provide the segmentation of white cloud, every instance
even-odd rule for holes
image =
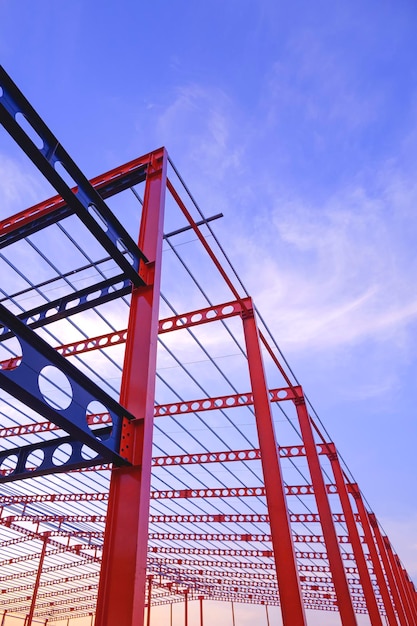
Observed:
[[[17,212],[30,207],[33,204],[47,197],[46,195],[44,196],[46,186],[39,181],[43,178],[40,173],[38,178],[26,168],[24,168],[16,161],[0,153],[0,219],[5,219]]]
[[[388,183],[379,195],[372,195],[363,188],[343,189],[322,207],[301,202],[267,198],[268,207],[265,214],[258,217],[258,227],[247,233],[241,228],[233,242],[233,256],[238,259],[240,273],[248,278],[247,282],[259,308],[270,322],[277,337],[291,350],[332,349],[369,340],[387,340],[401,348],[404,344],[404,332],[409,324],[417,319],[417,295],[411,287],[417,267],[413,246],[405,246],[404,235],[411,240],[417,233],[417,220],[408,208],[417,198],[417,190],[404,181],[396,180]]]

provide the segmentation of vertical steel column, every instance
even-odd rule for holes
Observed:
[[[200,626],[203,626],[203,601],[204,597],[202,596],[201,595],[199,599],[200,605]]]
[[[402,601],[405,613],[407,617],[408,621],[410,625],[414,625],[415,621],[412,612],[407,593],[405,589],[404,578],[403,580],[402,570],[398,556],[394,552],[391,545],[388,537],[384,536],[383,538],[386,546],[389,559],[395,576],[398,584],[398,588]]]
[[[270,523],[278,586],[281,603],[281,609],[284,626],[305,626],[306,621],[293,542],[280,462],[273,421],[258,332],[253,307],[242,313],[244,333],[253,398],[253,403],[257,429]]]
[[[7,613],[7,609],[5,609],[3,614],[2,617],[1,625],[0,626],[5,626],[5,622]]]
[[[148,578],[148,586],[147,615],[147,626],[150,626],[151,613],[151,609],[152,589],[153,577],[151,574]]]
[[[416,590],[414,584],[405,570],[403,570],[407,585],[408,585],[409,592],[411,601],[411,604],[416,615],[417,616],[417,597]],[[417,621],[417,617],[416,618],[416,623]]]
[[[269,616],[268,609],[268,605],[265,605],[266,613],[267,626],[270,626]]]
[[[374,587],[373,587],[366,561],[361,541],[355,519],[343,473],[335,446],[332,442],[328,447],[330,451],[328,455],[331,465],[347,528],[350,543],[351,543],[368,611],[372,626],[382,626],[382,621],[376,600]]]
[[[402,567],[398,555],[396,559],[402,577],[405,594],[408,600],[408,604],[410,608],[410,613],[412,616],[413,623],[417,623],[417,613],[415,608],[414,599],[411,592],[410,581],[407,574],[406,570]]]
[[[397,585],[396,577],[392,569],[387,549],[378,525],[375,514],[369,512],[369,518],[377,543],[378,548],[384,567],[385,573],[387,577],[391,593],[393,598],[399,621],[402,626],[409,626]]]
[[[343,626],[356,626],[357,622],[350,593],[345,570],[342,559],[338,540],[322,471],[310,419],[304,397],[300,397],[295,402],[298,417],[303,441],[306,452],[307,461],[310,473],[327,552],[330,568],[333,580],[341,619]]]
[[[376,576],[377,582],[382,598],[386,614],[387,621],[390,626],[397,626],[398,624],[393,607],[386,579],[382,568],[381,561],[378,554],[369,519],[358,485],[350,483],[350,491],[355,500],[360,520],[368,547],[372,562],[374,572]]]
[[[231,604],[232,612],[232,626],[235,626],[235,619],[234,604],[232,600]]]
[[[413,582],[409,577],[408,573],[406,571],[405,574],[407,578],[408,586],[409,584],[410,593],[412,600],[412,604],[414,608],[414,610],[417,616],[417,595],[415,587]]]
[[[37,595],[38,593],[43,566],[46,552],[48,540],[48,534],[45,534],[43,538],[43,543],[39,561],[36,579],[35,581],[29,613],[27,617],[27,626],[32,626],[32,622],[36,605]]]
[[[127,457],[133,466],[113,469],[111,478],[107,519],[97,605],[96,626],[143,626],[144,616],[151,468],[157,345],[163,228],[163,218],[166,183],[167,153],[163,148],[153,154],[148,167],[139,239],[139,247],[149,261],[145,269],[146,286],[134,288],[132,292],[120,401],[137,419],[133,422],[125,423],[122,435],[121,454]]]
[[[185,612],[184,616],[185,618],[184,624],[185,622],[185,626],[188,626],[188,590],[186,590],[184,596],[185,594],[185,600],[184,604]]]
[[[170,607],[170,626],[173,626],[173,605],[171,602]]]

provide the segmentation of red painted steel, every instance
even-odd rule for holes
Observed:
[[[310,473],[317,505],[331,569],[343,626],[356,626],[357,623],[345,571],[343,564],[329,502],[327,492],[314,438],[310,420],[304,398],[300,398],[296,403],[296,408],[303,440],[307,455],[307,461]]]
[[[403,606],[406,617],[410,626],[415,623],[413,615],[408,596],[405,589],[401,565],[398,557],[393,550],[388,537],[384,536],[383,539],[385,543],[390,563],[396,579],[397,585]]]
[[[262,456],[262,467],[264,478],[267,503],[270,522],[282,616],[284,626],[305,626],[306,620],[301,593],[294,547],[292,537],[283,481],[273,423],[257,327],[253,308],[242,316],[250,377],[254,402],[254,409],[260,449]]]
[[[386,545],[379,527],[375,514],[369,512],[369,518],[376,540],[380,556],[382,561],[392,597],[393,597],[395,607],[400,625],[401,626],[409,626],[407,617],[406,616],[398,588],[395,574],[392,569]]]
[[[42,548],[39,559],[38,569],[36,579],[34,585],[31,603],[29,613],[27,618],[27,622],[28,626],[32,626],[32,622],[34,615],[35,608],[39,589],[41,576],[48,543],[48,535],[46,534],[43,539],[43,543]]]
[[[372,626],[382,626],[382,621],[376,599],[375,592],[370,576],[362,545],[362,539],[359,534],[343,473],[334,444],[330,444],[331,452],[329,456],[333,473],[347,526],[349,536],[348,538],[352,546],[356,562],[359,572],[360,579],[366,602]]]
[[[0,221],[0,235],[4,235],[32,222],[36,219],[43,217],[57,210],[66,206],[65,202],[58,194],[30,208],[20,212],[6,219]],[[104,186],[110,182],[115,182],[124,178],[127,174],[131,174],[141,169],[149,163],[154,152],[140,157],[94,178],[90,181],[94,188],[99,191]],[[72,189],[76,193],[76,187]]]
[[[293,384],[263,333],[257,327],[250,298],[242,298],[170,181],[165,181],[166,152],[159,150],[94,180],[93,184],[102,185],[146,163],[148,170],[139,245],[151,262],[140,270],[146,272],[148,287],[133,290],[129,329],[60,345],[55,349],[67,357],[126,343],[121,400],[137,419],[124,427],[123,452],[133,463],[133,467],[112,470],[110,498],[107,493],[67,493],[0,496],[1,513],[0,522],[6,538],[0,545],[4,549],[41,538],[41,524],[56,524],[49,532],[50,556],[69,552],[83,559],[42,569],[54,573],[86,564],[95,568],[100,560],[102,531],[88,529],[84,524],[104,524],[106,503],[110,502],[95,626],[143,626],[146,600],[148,626],[153,605],[171,604],[175,602],[183,601],[185,625],[189,621],[188,604],[192,599],[200,602],[200,626],[203,622],[203,598],[264,605],[269,624],[268,605],[281,606],[285,626],[306,624],[304,608],[339,612],[344,626],[356,624],[355,614],[370,614],[371,626],[381,626],[384,613],[390,626],[398,626],[392,599],[402,626],[416,624],[416,592],[400,561],[367,512],[356,485],[349,482],[340,465],[335,450],[308,416],[301,387]],[[154,405],[156,336],[237,315],[242,316],[252,389],[250,392]],[[157,320],[162,239],[162,210],[165,184],[231,292],[235,300]],[[153,417],[171,417],[213,411],[213,421],[225,417],[227,409],[254,406],[260,448],[159,456],[151,459]],[[188,489],[184,480],[171,483],[157,482],[165,476],[185,475],[196,470],[185,466],[240,461],[249,469],[253,460],[262,462],[264,478],[257,486],[231,487],[212,488],[207,487]],[[290,401],[296,406],[303,443],[276,448],[270,403]],[[47,615],[58,620],[60,604],[74,616],[92,616],[94,596],[85,596],[91,585],[66,591],[51,591],[51,597],[64,596],[48,608],[48,602],[37,603],[36,617]],[[56,197],[1,223],[5,233],[63,205],[61,198]],[[312,483],[284,486],[282,468],[298,460],[307,457]],[[41,435],[57,428],[46,421],[0,429],[0,437]],[[250,498],[262,510],[266,498],[269,513],[220,513],[221,498],[234,498],[230,505],[238,507],[238,499]],[[261,354],[261,344],[283,377],[285,388],[267,390]],[[217,498],[218,513],[187,513],[187,499]],[[63,503],[68,503],[68,511],[75,511],[77,502],[91,502],[98,515],[52,514]],[[293,513],[287,508],[287,497],[295,495],[309,509],[316,498],[317,512]],[[36,575],[34,570],[0,576],[0,582],[10,581],[10,594],[24,592],[26,585],[13,588],[13,580]],[[318,455],[329,455],[336,484],[326,484]],[[216,528],[171,528],[173,524],[206,524],[233,524],[219,533]],[[110,415],[103,413],[87,416],[89,425],[107,424]],[[2,561],[3,568],[39,557],[39,553]],[[27,612],[30,596],[21,596],[7,603]],[[0,361],[0,370],[18,368],[20,356]],[[77,607],[69,607],[72,592],[85,595]],[[234,544],[204,548],[198,542],[218,542]],[[336,534],[335,523],[345,523],[348,534]],[[336,499],[326,497],[331,494],[339,497],[343,513],[333,510]],[[107,464],[76,471],[98,471],[112,469]],[[184,502],[171,504],[173,515],[162,501],[179,498]],[[167,488],[150,490],[151,463],[156,485]],[[31,516],[25,507],[40,504],[39,512]],[[248,526],[248,533],[234,524],[263,524],[259,528]],[[62,585],[78,577],[70,576],[52,581]],[[197,501],[189,504],[193,511],[203,504]],[[21,513],[7,507],[21,505]],[[36,524],[36,532],[30,531],[28,523]],[[155,514],[148,515],[151,499]],[[186,512],[176,515],[176,505]],[[148,522],[155,524],[148,535]],[[188,545],[173,546],[174,540]],[[275,593],[277,580],[281,598]],[[355,510],[349,497],[355,498]],[[97,571],[83,576],[97,576]]]
[[[114,469],[111,478],[107,523],[97,604],[96,626],[133,626],[143,626],[146,578],[147,540],[150,498],[150,488],[156,366],[156,357],[163,232],[163,220],[166,180],[167,153],[162,149],[152,154],[147,176],[138,246],[150,262],[148,266],[147,286],[134,289],[131,300],[129,324],[121,391],[121,404],[137,417],[136,422],[126,424],[122,438],[121,452],[132,462],[132,467]]]
[[[371,557],[373,569],[382,598],[389,626],[397,626],[397,622],[387,584],[376,547],[367,511],[360,493],[359,487],[355,484],[350,483],[350,492],[354,498],[357,506],[361,524],[364,531],[366,541]]]
[[[204,598],[202,595],[199,599],[200,605],[200,626],[203,626],[203,602]]]

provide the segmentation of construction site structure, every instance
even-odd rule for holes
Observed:
[[[279,607],[284,626],[315,624],[318,611],[333,612],[337,623],[347,626],[368,623],[374,626],[416,626],[417,598],[414,584],[316,414],[213,231],[212,223],[219,215],[205,217],[163,147],[88,181],[2,67],[0,71],[0,120],[7,131],[57,193],[53,197],[0,222],[1,273],[0,330],[0,483],[1,626],[7,626],[7,616],[21,616],[27,626],[85,617],[97,626],[151,626],[154,606],[184,603],[184,626],[189,623],[189,602],[199,602],[199,624],[203,626],[205,600],[264,605],[269,625],[268,607]]]

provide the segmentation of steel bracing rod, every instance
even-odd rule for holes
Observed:
[[[225,396],[185,401],[167,404],[160,404],[155,406],[155,417],[168,416],[212,410],[252,405],[253,401],[252,394],[236,394]],[[48,422],[35,422],[37,423],[23,424],[2,428],[0,430],[0,437],[8,437],[42,432],[56,429],[55,425]],[[99,414],[92,414],[87,416],[88,424],[105,424],[112,421],[108,413],[101,413]],[[305,451],[303,445],[296,445],[292,446],[282,447],[281,455],[285,456],[287,450],[287,455],[296,456],[305,456]],[[13,358],[0,363],[0,368],[5,370],[14,369],[21,361],[21,357],[16,357],[18,364]],[[287,389],[273,389],[269,391],[272,402],[283,401],[290,398],[277,397],[281,394],[286,393]],[[326,454],[327,448],[325,444],[318,444],[319,454]],[[7,365],[12,361],[11,368]],[[6,366],[1,368],[2,363]]]
[[[72,620],[78,618],[87,617],[91,617],[94,613],[96,606],[95,602],[88,604],[83,604],[77,607],[78,610],[73,611],[74,607],[64,608],[50,608],[49,610],[37,612],[37,617],[46,617],[53,622],[54,617],[56,620],[62,620],[68,618]]]
[[[14,371],[0,371],[0,387],[36,411],[103,456],[105,460],[113,460],[120,463],[127,463],[119,453],[119,443],[121,432],[121,423],[123,418],[133,419],[133,415],[111,397],[67,360],[59,354],[44,340],[20,321],[2,305],[0,305],[0,321],[4,327],[11,330],[19,340],[23,351],[22,364]],[[66,376],[72,392],[67,407],[56,409],[47,401],[39,389],[38,378],[45,366],[54,366]],[[100,441],[92,432],[85,421],[89,404],[96,399],[105,405],[111,415],[113,426],[112,433],[106,441]],[[17,470],[24,469],[18,464]]]
[[[193,548],[177,547],[173,548],[161,546],[151,546],[149,550],[150,553],[173,554],[189,554],[196,555],[219,556],[253,557],[268,558],[274,558],[274,554],[272,550],[257,550],[210,548]],[[324,552],[295,551],[295,556],[299,559],[328,560],[327,554]],[[353,554],[345,553],[344,557],[348,560],[353,560]]]
[[[152,491],[150,495],[151,499],[194,498],[221,497],[238,497],[265,496],[265,487],[247,487],[243,488],[195,489]],[[108,501],[108,493],[103,493],[91,492],[93,493],[45,494],[32,494],[30,495],[22,494],[0,495],[0,505],[27,504],[42,502],[64,502],[87,501]],[[284,492],[288,495],[314,495],[314,491],[312,485],[303,485],[295,486],[287,485]],[[333,484],[325,485],[327,493],[332,494],[336,493],[336,486]]]
[[[167,160],[167,152],[163,149],[153,154],[147,174],[138,246],[144,252],[152,268],[148,278],[148,285],[133,290],[131,300],[128,333],[121,387],[121,403],[143,419],[126,424],[122,434],[121,453],[127,456],[133,466],[113,470],[111,478],[107,521],[97,606],[96,626],[112,626],[116,623],[120,626],[143,626],[144,620],[148,524],[149,520],[152,448],[155,394],[158,315],[160,289]]]
[[[59,522],[59,528],[61,524],[78,522],[81,523],[103,523],[107,520],[105,515],[63,515],[58,514],[54,515],[48,514],[23,514],[21,515],[10,515],[6,517],[0,518],[0,524],[6,525],[10,522],[18,522],[22,521],[34,523],[40,523]]]
[[[223,523],[246,523],[269,523],[269,515],[265,514],[219,514],[167,515],[155,515],[150,516],[150,523],[214,523],[218,522]],[[296,523],[320,523],[320,518],[318,514],[300,514],[290,513],[290,521]],[[338,523],[343,523],[345,520],[343,515],[338,513],[333,513],[333,520]],[[359,516],[355,516],[356,521],[360,521]]]
[[[305,626],[306,622],[291,530],[282,474],[273,423],[268,391],[262,357],[257,326],[252,306],[247,309],[242,316],[249,371],[254,403],[255,419],[262,458],[261,459],[265,485],[265,492],[270,522],[279,593],[281,601],[281,612],[284,626]]]
[[[355,561],[358,567],[361,583],[365,598],[372,626],[382,626],[382,621],[376,599],[374,586],[371,580],[362,545],[364,537],[360,537],[349,496],[348,490],[343,473],[334,444],[329,444],[331,449],[329,457],[342,508],[346,522],[349,538],[355,557]]]
[[[68,294],[53,301],[48,302],[16,316],[21,321],[27,326],[34,329],[39,328],[81,312],[85,311],[116,299],[128,294],[131,292],[131,284],[129,279],[126,279],[122,274],[114,277],[95,283],[83,289]],[[14,369],[19,363],[18,356],[0,363],[0,370]],[[12,336],[12,332],[4,330],[0,335],[0,342]]]
[[[78,554],[84,549],[91,548],[98,549],[101,547],[97,546],[80,545],[76,546],[69,546],[61,544],[61,547],[47,552],[46,556],[51,556],[60,554],[65,553],[74,553]],[[33,560],[38,558],[38,553],[30,553],[32,554],[25,555],[4,560],[5,561],[0,561],[0,566],[3,567]],[[98,561],[98,558],[91,556],[92,559]]]
[[[342,622],[343,626],[356,626],[357,623],[344,567],[332,515],[328,498],[328,491],[325,484],[311,424],[304,398],[300,398],[295,403],[303,441],[307,455],[307,461],[314,489],[314,493],[320,518],[328,556],[333,578]]]
[[[237,533],[204,533],[200,534],[192,533],[155,533],[151,532],[149,535],[149,540],[155,540],[208,541],[232,541],[236,542],[241,541],[245,542],[252,541],[271,542],[273,537],[269,534]],[[315,534],[305,535],[293,534],[293,541],[297,543],[310,543],[325,544],[324,536]],[[341,535],[337,537],[339,543],[347,544],[351,543],[349,535]],[[358,536],[360,542],[364,543],[365,539]]]
[[[52,301],[20,314],[16,317],[32,328],[38,328],[80,312],[126,295],[131,291],[130,281],[121,275],[117,275]],[[188,328],[221,319],[226,319],[240,314],[242,309],[241,303],[234,301],[227,303],[221,304],[160,320],[158,333],[160,334]],[[126,343],[127,329],[120,331],[114,331],[98,336],[55,347],[55,350],[64,356],[72,356],[120,344]],[[0,370],[13,369],[19,365],[20,361],[19,355],[0,362]],[[293,395],[288,389],[288,398],[279,396],[276,400],[291,399]],[[7,339],[11,333],[2,333],[0,339]],[[276,390],[282,394],[285,390]]]
[[[49,605],[56,604],[55,602],[51,602],[51,598],[70,596],[72,596],[66,601],[76,603],[80,599],[84,600],[84,597],[76,598],[75,595],[95,591],[97,588],[97,584],[92,585],[85,585],[81,587],[63,589],[53,592],[49,591],[46,593],[38,593],[37,598],[39,600],[49,599],[49,603],[38,603],[37,607],[38,611],[39,609]],[[28,603],[31,599],[31,595],[20,597],[16,597],[10,600],[4,600],[0,601],[0,605],[2,606],[6,605],[10,607],[14,607],[14,610],[20,612],[28,608]],[[9,591],[17,593],[20,588],[12,589],[12,587]],[[33,589],[33,585],[28,587],[29,589]],[[17,609],[16,605],[21,606],[21,608]],[[39,586],[42,587],[42,582]]]
[[[48,567],[44,569],[44,573],[58,572],[62,570],[75,568],[76,569],[82,567],[86,565],[92,565],[97,566],[97,560],[93,557],[86,557],[85,560],[81,560],[63,564]],[[20,572],[3,576],[0,576],[0,582],[5,582],[18,579],[25,578],[30,578],[36,575],[36,570]]]
[[[93,458],[85,458],[83,451],[84,444],[72,436],[68,436],[35,443],[15,448],[11,448],[0,452],[0,463],[15,456],[18,460],[15,469],[11,468],[9,472],[6,468],[0,475],[0,483],[11,482],[20,479],[28,478],[79,469],[94,466],[99,462],[106,460],[103,455],[98,454]],[[94,435],[102,440],[106,439],[110,432],[110,428],[94,430]],[[70,448],[71,452],[67,460],[60,462],[58,453],[65,449],[66,445]],[[30,454],[35,453],[42,455],[42,459],[37,466],[31,465],[30,460]]]
[[[47,549],[48,541],[48,535],[46,534],[43,539],[43,543],[42,548],[39,559],[38,569],[36,579],[34,585],[33,592],[28,615],[27,620],[27,626],[32,626],[32,622],[34,615],[35,609],[38,593],[42,571]]]
[[[169,524],[176,523],[269,523],[269,516],[266,514],[197,514],[195,515],[150,515],[149,520],[150,523],[158,524],[165,523]],[[60,524],[79,522],[86,523],[103,523],[107,520],[105,515],[74,515],[28,514],[16,515],[12,514],[4,517],[0,519],[0,524],[6,525],[10,522],[18,522],[22,521],[34,523],[44,523],[57,522]],[[318,514],[298,514],[290,513],[290,521],[294,523],[320,523],[320,519]],[[345,520],[343,515],[335,513],[333,515],[334,521],[343,523]],[[355,521],[360,521],[359,516],[355,516]],[[14,539],[9,542],[21,541],[19,539]]]
[[[77,583],[82,580],[87,580],[93,578],[97,578],[99,574],[99,571],[86,574],[80,574],[75,576],[58,579],[54,579],[46,581],[41,581],[40,588],[70,584],[75,582]],[[33,590],[33,584],[28,584],[17,587],[16,586],[4,589],[3,593],[22,593]],[[63,588],[54,592],[49,591],[44,594],[39,594],[39,598],[43,597],[56,596],[62,593],[69,593],[74,589],[70,587],[69,589]],[[8,604],[9,600],[0,600],[0,605]],[[89,585],[88,588],[96,586],[96,582],[94,585]],[[79,587],[80,591],[83,587]]]
[[[368,513],[369,520],[375,537],[380,557],[382,561],[386,577],[388,581],[389,588],[393,599],[396,612],[401,626],[410,626],[406,615],[401,596],[399,592],[398,585],[395,573],[393,571],[391,561],[389,557],[386,543],[380,530],[378,522],[375,515],[372,513]]]
[[[151,491],[151,499],[198,498],[214,498],[233,497],[266,496],[266,487],[238,487],[234,488],[188,489]],[[313,485],[286,485],[283,487],[285,495],[314,495]],[[337,493],[335,484],[329,484],[325,486],[326,493],[331,494]]]
[[[410,626],[415,623],[412,612],[406,592],[405,592],[399,560],[393,549],[387,536],[382,536],[383,540],[390,564],[396,583],[399,595],[400,596],[403,608],[407,621]]]
[[[61,212],[68,211],[68,206],[61,196],[57,195],[41,202],[12,216],[0,221],[0,238],[7,243],[11,243],[29,235],[45,225],[54,223],[61,218]],[[141,182],[146,179],[146,169],[152,154],[147,154],[118,167],[90,180],[91,185],[99,192],[101,197],[105,199],[112,196]],[[75,194],[77,189],[73,188]]]
[[[168,565],[202,567],[200,568],[208,567],[212,571],[219,567],[220,573],[224,570],[230,568],[248,570],[256,569],[260,571],[270,570],[275,571],[274,564],[265,562],[257,562],[259,563],[237,561],[233,562],[219,560],[219,561],[177,558],[164,556],[162,561],[152,554],[148,559],[149,566],[156,565],[160,570]],[[307,572],[316,574],[325,574],[327,575],[331,573],[329,565],[313,565],[299,564],[298,568],[300,572]],[[350,578],[351,583],[359,584],[359,579],[357,578],[358,572],[357,568],[347,566],[346,571],[356,578]],[[318,576],[316,581],[321,582]],[[301,581],[304,576],[300,576]],[[175,554],[175,550],[171,553]]]
[[[49,545],[57,548],[60,550],[65,547],[61,542],[55,541],[51,538],[50,533],[40,532],[37,531],[35,532],[27,528],[21,526],[15,523],[7,518],[1,518],[0,523],[4,526],[15,532],[18,532],[26,538],[26,541],[31,540],[44,540],[45,534],[49,534]],[[77,548],[80,549],[80,546]]]
[[[96,306],[111,299],[117,298],[130,292],[130,284],[121,276],[116,276],[86,288],[40,306],[24,313],[20,313],[17,317],[29,326],[36,328],[83,310]],[[234,301],[215,305],[159,320],[158,325],[158,334],[162,334],[232,317],[241,314],[242,306],[240,302]],[[64,356],[72,356],[121,344],[126,343],[127,329],[75,341],[55,348],[55,350]],[[13,369],[19,365],[21,357],[15,356],[0,362],[0,369]],[[293,399],[294,394],[293,390],[276,389],[276,401]],[[109,288],[119,284],[122,280],[122,286],[117,290],[109,293]],[[96,299],[90,296],[97,293]],[[229,399],[233,396],[226,396],[225,399]],[[37,321],[30,321],[33,317]],[[73,304],[80,300],[78,305]],[[52,312],[56,310],[56,315]]]
[[[223,462],[248,461],[261,459],[261,453],[260,449],[251,449],[247,450],[229,450],[217,452],[208,452],[191,454],[154,457],[152,461],[154,467],[159,467],[194,464],[199,464]],[[305,456],[305,450],[303,446],[281,446],[278,451],[281,458],[296,457]],[[318,454],[326,454],[324,447],[320,446]]]
[[[393,607],[393,603],[387,583],[388,577],[385,576],[380,555],[378,554],[377,549],[376,540],[373,535],[368,512],[363,501],[358,485],[351,483],[349,490],[355,500],[361,524],[365,535],[365,539],[369,550],[376,579],[383,601],[387,620],[390,626],[397,626],[398,624]]]
[[[112,257],[134,285],[145,284],[140,275],[142,270],[141,266],[146,259],[144,254],[112,213],[98,192],[94,188],[7,74],[0,65],[0,86],[2,90],[0,97],[0,120],[5,128],[68,205],[69,213],[76,213],[85,225]],[[31,129],[29,135],[18,121],[19,113]],[[42,146],[38,147],[31,137],[34,133]],[[59,167],[64,171],[64,178],[59,172]],[[68,176],[71,180],[70,185],[65,181]],[[72,191],[71,186],[77,186],[76,192]]]

